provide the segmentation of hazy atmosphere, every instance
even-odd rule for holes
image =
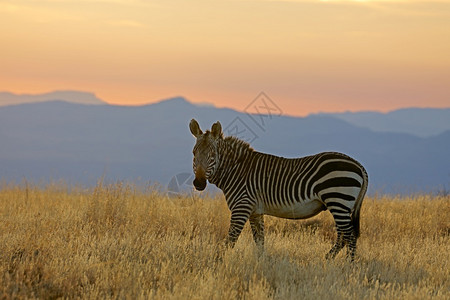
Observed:
[[[34,94],[60,90],[89,91],[110,104],[135,105],[154,102],[175,96],[183,96],[197,103],[208,102],[220,107],[228,107],[240,110],[262,90],[275,98],[285,114],[303,116],[313,112],[326,112],[372,110],[386,111],[407,107],[449,107],[450,99],[450,1],[368,0],[364,1],[274,0],[154,1],[132,0],[63,0],[59,1],[3,0],[0,4],[0,42],[2,46],[0,60],[0,90],[21,94]]]
[[[1,49],[0,64],[0,136],[4,144],[0,151],[1,177],[6,181],[63,179],[70,183],[94,184],[103,174],[107,179],[158,182],[165,186],[177,174],[192,173],[192,147],[195,142],[188,129],[189,120],[196,117],[205,129],[218,120],[224,125],[224,135],[235,135],[248,141],[259,151],[287,157],[300,157],[323,151],[340,151],[353,156],[369,169],[370,181],[369,192],[396,192],[439,191],[448,189],[450,182],[449,139],[450,121],[450,1],[326,1],[304,0],[278,1],[250,0],[181,1],[61,0],[17,0],[0,2]],[[269,113],[269,118],[251,116],[245,113]]]

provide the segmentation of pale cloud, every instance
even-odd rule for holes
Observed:
[[[48,23],[60,21],[65,20],[77,21],[81,20],[80,16],[75,15],[69,12],[47,7],[43,7],[39,5],[34,4],[35,1],[6,1],[1,3],[0,4],[0,13],[16,16],[25,20],[40,23]]]
[[[9,13],[16,13],[22,11],[27,7],[13,2],[3,2],[1,3],[0,4],[0,12]]]
[[[115,20],[107,22],[110,25],[118,27],[133,28],[139,28],[144,27],[146,26],[142,23],[134,20],[123,19],[121,20]]]
[[[145,2],[138,0],[38,0],[19,0],[9,1],[7,0],[0,2],[0,19],[2,14],[7,14],[26,21],[38,23],[49,23],[65,21],[74,22],[85,22],[90,21],[95,23],[98,19],[102,19],[103,24],[121,27],[143,27],[144,24],[135,20],[126,17],[123,19],[117,17],[117,12],[114,16],[114,12],[121,11],[117,5],[128,5],[134,11],[139,10],[140,5],[146,5]],[[96,6],[106,4],[116,5],[114,8],[104,9],[100,9]],[[93,9],[82,10],[73,8],[78,7],[84,3],[89,7],[93,6]]]
[[[19,0],[20,2],[37,3],[112,3],[129,4],[142,3],[145,1],[137,0]]]
[[[286,3],[311,4],[324,5],[328,4],[332,5],[363,6],[380,12],[386,14],[393,14],[401,16],[421,17],[428,16],[446,16],[450,15],[449,4],[450,6],[450,0],[432,0],[428,1],[420,0],[228,0],[231,1],[254,2],[279,3],[281,4]]]
[[[433,0],[429,1],[421,0],[227,0],[230,1],[257,2],[278,2],[283,3],[281,2],[300,3],[329,3],[340,4],[338,3],[347,4],[387,4],[404,4],[421,3],[431,5],[434,3],[446,3],[450,4],[450,0]]]

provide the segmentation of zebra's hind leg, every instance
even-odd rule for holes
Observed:
[[[356,239],[353,229],[352,231],[344,233],[344,241],[347,246],[347,257],[349,257],[352,262],[354,261],[356,249]]]
[[[344,246],[344,233],[338,229],[337,230],[337,240],[335,244],[331,249],[326,255],[326,259],[334,259],[335,257]]]
[[[337,239],[336,243],[329,252],[326,257],[329,258],[334,258],[347,243],[350,256],[352,260],[354,259],[356,246],[356,237],[354,232],[355,230],[351,214],[351,209],[350,205],[344,205],[341,200],[334,199],[331,201],[327,201],[326,205],[328,209],[332,215],[335,221],[337,233]]]
[[[249,219],[253,236],[253,238],[257,246],[263,249],[264,247],[264,215],[251,215]]]
[[[336,243],[326,256],[327,260],[329,258],[334,258],[345,245],[347,246],[347,251],[346,256],[349,257],[352,262],[354,261],[356,249],[356,239],[353,227],[350,225],[345,229],[338,227],[337,226],[338,236]]]

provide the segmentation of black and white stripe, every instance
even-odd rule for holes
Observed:
[[[195,161],[202,155],[207,163],[205,175],[209,182],[214,184],[224,192],[228,206],[231,211],[231,221],[228,238],[229,243],[234,245],[247,221],[249,220],[256,243],[264,245],[264,214],[285,218],[294,219],[309,218],[324,210],[329,210],[334,218],[338,235],[336,243],[326,256],[332,258],[345,246],[348,246],[350,258],[354,259],[356,247],[356,241],[359,236],[359,216],[361,205],[367,189],[368,181],[367,173],[360,163],[345,154],[334,152],[325,152],[301,158],[285,158],[258,152],[254,150],[245,142],[233,137],[223,138],[219,122],[220,133],[207,132],[197,137],[197,143],[194,152],[194,173],[198,171]],[[201,144],[209,151],[201,150]]]

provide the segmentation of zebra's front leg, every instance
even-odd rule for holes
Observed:
[[[231,212],[231,219],[230,224],[227,241],[226,242],[227,246],[234,247],[234,246],[242,231],[245,224],[249,218],[250,214],[250,209],[249,211],[248,207],[243,206],[242,206],[234,208]]]
[[[254,240],[257,245],[258,246],[263,249],[264,247],[264,215],[260,214],[262,215],[251,215],[249,219],[251,227]]]

